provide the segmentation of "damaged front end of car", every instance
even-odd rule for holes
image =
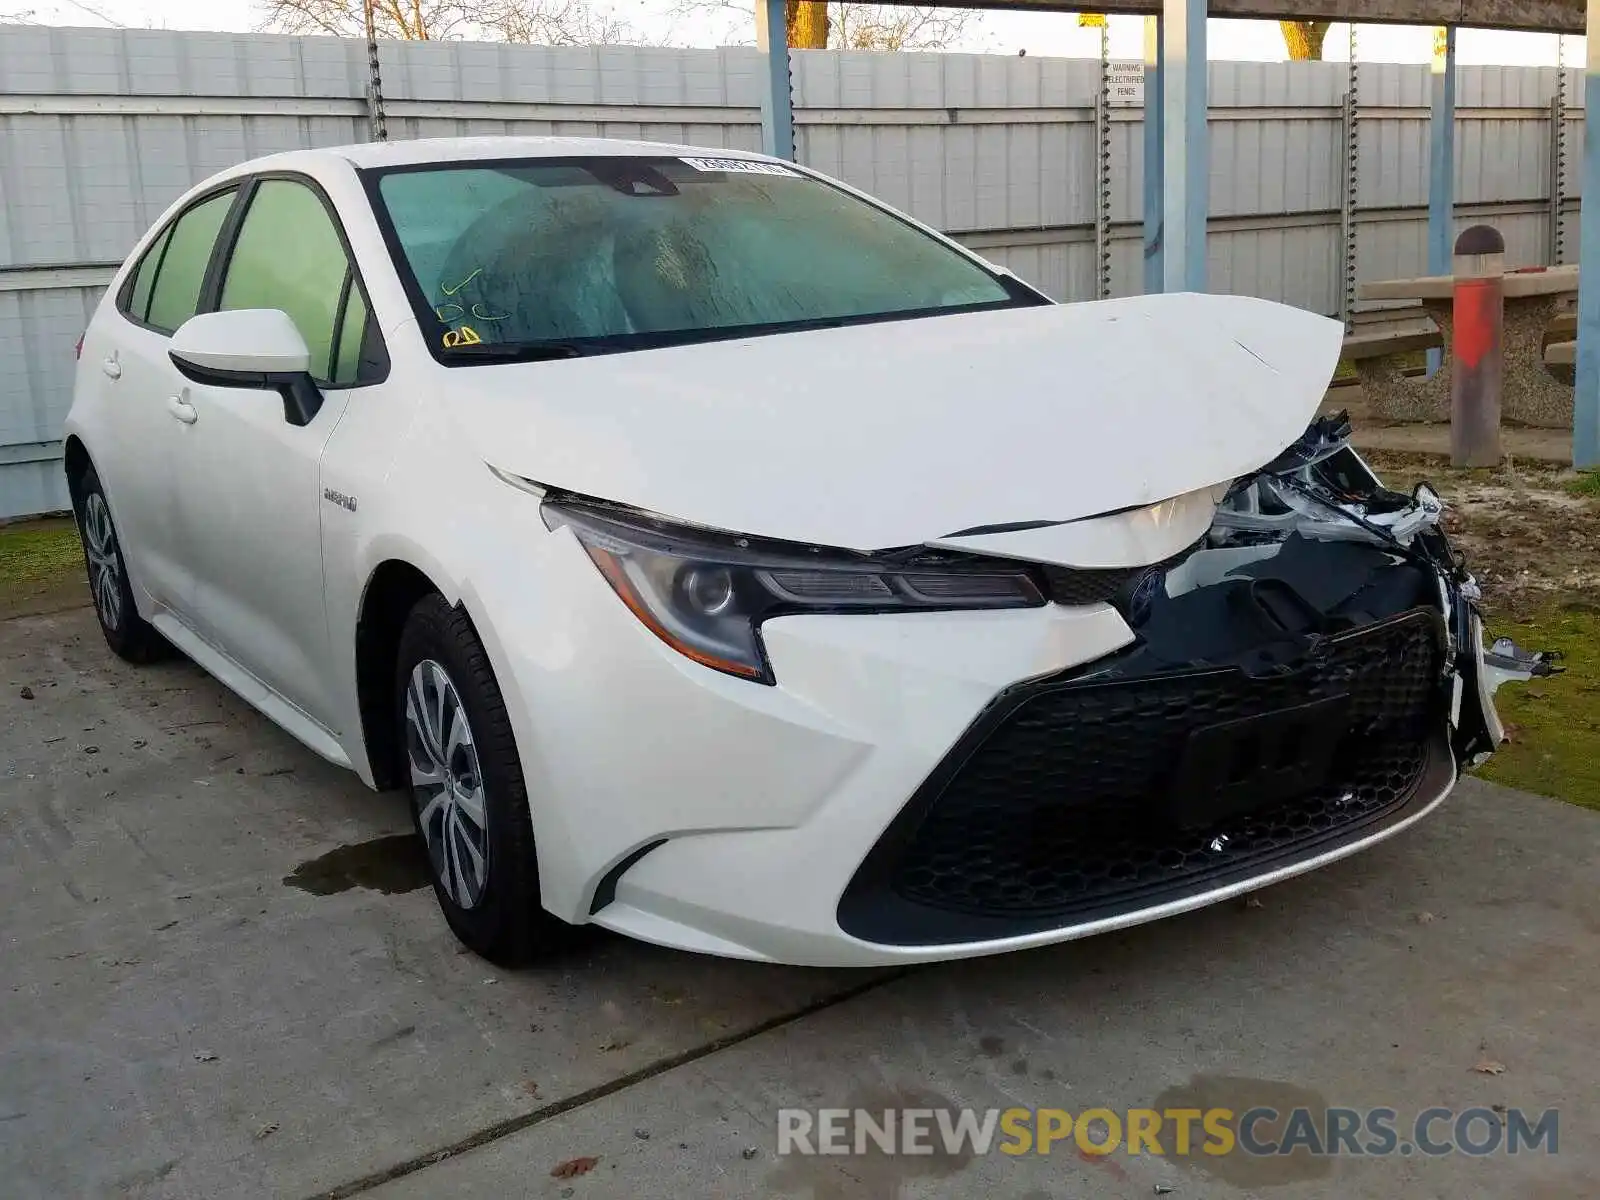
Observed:
[[[912,945],[990,939],[1072,926],[1089,933],[1196,907],[1339,858],[1418,819],[1447,795],[1460,769],[1483,761],[1505,737],[1491,698],[1499,683],[1555,670],[1550,656],[1524,653],[1508,642],[1485,651],[1477,585],[1440,525],[1445,505],[1428,484],[1407,495],[1386,489],[1349,443],[1350,423],[1342,416],[1318,418],[1277,460],[1228,486],[1200,540],[1160,564],[1110,569],[1041,568],[1052,600],[1062,604],[1111,603],[1137,637],[1128,648],[1073,672],[1018,684],[996,699],[874,847],[839,904],[840,925],[863,939]]]
[[[1441,684],[1448,687],[1452,751],[1462,767],[1481,763],[1505,738],[1491,698],[1501,683],[1555,671],[1554,655],[1524,652],[1507,638],[1486,649],[1478,585],[1440,526],[1445,504],[1430,484],[1419,484],[1409,495],[1387,489],[1350,444],[1349,420],[1342,414],[1317,418],[1299,441],[1260,471],[1236,482],[1219,508],[1207,546],[1266,555],[1258,561],[1275,565],[1244,569],[1244,573],[1287,585],[1319,612],[1323,630],[1315,619],[1302,635],[1313,640],[1327,633],[1423,609],[1437,614],[1442,634]]]

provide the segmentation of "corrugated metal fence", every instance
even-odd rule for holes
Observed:
[[[58,437],[70,396],[74,343],[106,281],[138,235],[180,191],[218,169],[258,154],[365,139],[365,46],[337,39],[7,27],[0,35],[0,517],[63,508]],[[1092,61],[964,55],[797,52],[794,83],[799,158],[940,227],[1063,300],[1094,295],[1094,100],[1099,66]],[[385,43],[381,53],[390,138],[497,133],[637,137],[717,147],[758,148],[759,58],[753,49],[555,48],[462,43]],[[1212,135],[1210,277],[1213,290],[1262,295],[1330,314],[1339,306],[1344,65],[1216,63],[1210,69]],[[1513,264],[1547,261],[1553,68],[1464,68],[1459,84],[1457,221],[1490,220],[1503,230]],[[1363,279],[1418,273],[1424,266],[1427,183],[1427,67],[1386,65],[1361,69],[1359,273]],[[1138,292],[1141,281],[1141,109],[1112,110],[1113,292]],[[1568,247],[1574,247],[1580,109],[1568,110]],[[1581,95],[1572,71],[1567,95]]]

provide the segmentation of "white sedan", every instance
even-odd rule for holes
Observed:
[[[141,662],[175,646],[300,740],[374,787],[407,789],[446,920],[465,945],[498,963],[531,959],[579,923],[707,953],[809,964],[878,964],[953,958],[1051,943],[1191,909],[1340,858],[1406,827],[1445,798],[1460,766],[1499,740],[1471,583],[1438,528],[1438,497],[1385,491],[1328,417],[1312,421],[1340,349],[1340,327],[1324,318],[1251,298],[1171,295],[1062,306],[941,235],[812,170],[750,154],[618,141],[472,138],[287,153],[234,167],[189,192],[140,240],[83,335],[65,459],[100,621],[113,651]]]

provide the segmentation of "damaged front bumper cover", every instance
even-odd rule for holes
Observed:
[[[1131,572],[1045,570],[1048,591],[1059,604],[1112,602],[1137,635],[1136,644],[1108,658],[1053,677],[1022,682],[998,696],[883,834],[852,879],[837,909],[841,929],[865,941],[906,946],[985,942],[1050,931],[1071,936],[1182,910],[1329,861],[1397,831],[1443,800],[1460,768],[1483,761],[1505,737],[1492,700],[1499,684],[1555,669],[1549,655],[1529,654],[1504,641],[1485,650],[1479,588],[1439,526],[1445,505],[1427,484],[1408,495],[1387,490],[1349,444],[1349,424],[1340,417],[1319,419],[1281,458],[1230,488],[1203,540],[1166,562]]]
[[[1488,648],[1480,609],[1481,591],[1440,527],[1446,505],[1431,485],[1422,482],[1408,495],[1388,490],[1350,444],[1352,429],[1347,413],[1314,419],[1300,440],[1255,475],[1237,482],[1219,511],[1213,536],[1226,543],[1298,535],[1325,541],[1354,541],[1382,547],[1432,570],[1438,579],[1439,607],[1446,624],[1448,655],[1444,670],[1451,683],[1452,748],[1462,765],[1479,765],[1504,741],[1505,733],[1491,699],[1501,684],[1559,671],[1553,652],[1526,652],[1504,637]]]

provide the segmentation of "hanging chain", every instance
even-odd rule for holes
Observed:
[[[1552,104],[1552,127],[1553,145],[1550,193],[1551,199],[1552,252],[1551,265],[1560,265],[1564,260],[1564,227],[1563,214],[1566,167],[1566,125],[1567,85],[1565,55],[1565,35],[1558,35],[1556,47],[1556,60],[1557,72],[1554,98]]]
[[[381,83],[380,67],[374,13],[374,0],[365,0],[364,7],[365,28],[368,54],[369,78],[367,89],[367,101],[369,120],[369,140],[387,142],[387,131]]]
[[[1112,284],[1111,259],[1111,119],[1110,104],[1111,66],[1109,54],[1109,21],[1103,18],[1100,28],[1100,77],[1096,108],[1097,128],[1096,177],[1096,297],[1102,299],[1110,297]]]
[[[1353,326],[1357,286],[1357,238],[1356,215],[1359,197],[1359,81],[1357,27],[1353,21],[1348,26],[1348,71],[1344,118],[1346,137],[1345,192],[1342,215],[1343,284],[1341,314],[1348,334]]]

